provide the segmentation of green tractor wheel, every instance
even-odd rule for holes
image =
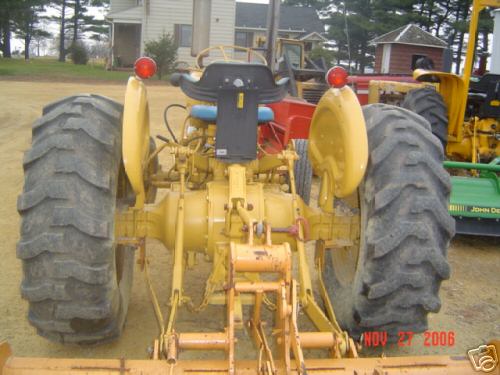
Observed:
[[[331,302],[340,325],[358,340],[364,331],[379,331],[387,332],[389,342],[397,340],[399,331],[423,332],[427,327],[427,316],[429,312],[437,312],[441,305],[438,294],[441,281],[449,277],[450,271],[446,256],[448,244],[454,233],[454,222],[447,210],[450,188],[450,177],[442,166],[443,150],[437,139],[431,134],[428,123],[422,118],[404,109],[382,104],[375,104],[364,107],[369,143],[369,160],[364,181],[359,189],[359,207],[361,211],[360,246],[327,250],[323,276]]]

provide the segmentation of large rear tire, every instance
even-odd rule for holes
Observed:
[[[309,204],[311,191],[313,172],[311,164],[309,160],[308,153],[308,140],[304,139],[295,139],[295,148],[299,158],[294,165],[294,171],[296,191],[306,204]]]
[[[411,111],[425,118],[430,123],[432,133],[439,139],[442,144],[444,149],[446,149],[448,133],[448,122],[447,107],[440,93],[439,93],[433,88],[426,87],[412,90],[407,93],[401,105],[402,107]]]
[[[364,331],[385,331],[392,342],[397,341],[399,331],[421,332],[427,329],[427,313],[439,311],[441,304],[438,294],[442,280],[449,278],[450,270],[446,257],[448,244],[454,233],[454,222],[448,213],[447,207],[451,187],[449,174],[442,168],[443,152],[440,142],[430,133],[429,124],[423,118],[401,108],[380,104],[364,106],[369,144],[369,160],[364,181],[359,190],[359,204],[361,211],[361,239],[358,247],[327,250],[323,277],[339,324],[358,340]]]
[[[109,341],[118,337],[122,331],[127,313],[134,263],[134,251],[131,247],[117,246],[114,241],[114,218],[117,205],[127,205],[127,199],[116,194],[126,194],[126,188],[119,188],[120,181],[127,181],[119,174],[124,172],[121,162],[121,122],[122,106],[109,99],[94,95],[80,95],[67,98],[45,107],[41,118],[34,123],[32,134],[32,148],[26,152],[24,159],[25,180],[23,192],[18,199],[18,210],[22,218],[20,240],[17,247],[17,255],[23,262],[22,296],[29,301],[28,318],[39,334],[53,341],[67,343],[91,344]]]

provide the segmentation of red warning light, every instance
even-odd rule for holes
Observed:
[[[330,69],[326,74],[326,80],[328,84],[332,87],[336,88],[340,88],[344,87],[347,83],[348,74],[346,70],[343,68],[339,66],[335,66]]]
[[[156,73],[157,69],[156,63],[155,62],[152,58],[148,57],[139,57],[134,64],[134,67],[135,73],[139,78],[143,79],[147,79],[151,77]]]

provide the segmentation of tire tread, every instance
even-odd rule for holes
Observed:
[[[66,98],[48,105],[44,108],[42,117],[34,123],[32,147],[24,156],[25,184],[22,194],[18,198],[17,207],[22,219],[20,240],[17,245],[17,257],[23,261],[24,276],[21,285],[21,294],[29,303],[28,319],[40,335],[54,341],[85,344],[106,342],[119,336],[124,324],[124,308],[115,278],[113,219],[115,207],[117,178],[121,155],[121,118],[122,106],[105,97],[85,94]]]
[[[360,188],[360,195],[364,233],[357,268],[353,281],[348,285],[341,285],[336,278],[334,269],[330,266],[325,269],[325,278],[328,282],[329,294],[342,326],[358,340],[364,331],[386,331],[390,342],[397,341],[399,331],[404,330],[418,333],[427,329],[427,315],[440,309],[439,289],[442,280],[449,278],[450,268],[446,258],[447,248],[456,228],[447,208],[451,189],[450,176],[442,166],[443,150],[438,140],[431,133],[430,124],[422,117],[405,109],[382,104],[375,104],[363,107],[367,127],[369,146],[369,160],[364,181]],[[345,301],[335,302],[336,295],[343,297]],[[345,298],[349,298],[351,302],[346,304]]]
[[[309,204],[310,200],[311,189],[313,172],[308,156],[308,140],[304,139],[296,139],[295,142],[295,148],[298,155],[300,159],[295,161],[294,171],[295,179],[296,190],[297,194],[301,197],[306,204]]]

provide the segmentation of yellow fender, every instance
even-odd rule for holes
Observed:
[[[341,89],[331,88],[325,93],[319,102],[312,119],[309,135],[308,153],[314,172],[323,178],[322,184],[327,187],[329,196],[346,197],[355,191],[364,176],[368,159],[368,144],[366,127],[361,107],[357,98],[349,86],[345,86]]]
[[[139,79],[135,77],[130,77],[126,88],[123,117],[122,144],[122,154],[125,171],[136,197],[135,208],[139,209],[144,207],[146,194],[145,190],[144,179],[145,171],[147,167],[146,163],[149,156],[149,109],[146,88],[143,82]]]
[[[448,112],[448,133],[449,141],[461,142],[463,135],[463,124],[465,113],[467,99],[464,82],[461,77],[451,73],[436,71],[429,71],[421,69],[416,69],[413,73],[413,78],[418,81],[425,81],[432,76],[436,77],[440,80],[439,87],[439,92],[442,96],[447,106]]]

